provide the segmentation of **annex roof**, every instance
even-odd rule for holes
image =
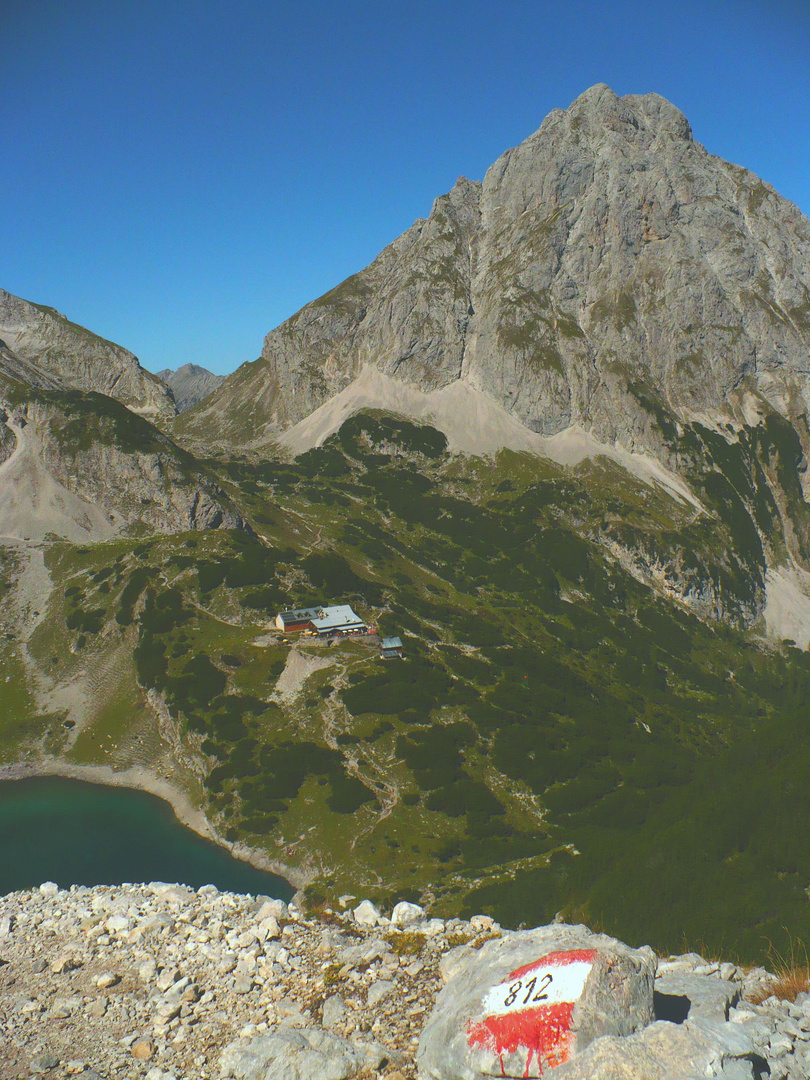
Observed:
[[[380,648],[386,650],[403,648],[403,643],[400,637],[397,636],[393,637],[388,637],[381,639]]]

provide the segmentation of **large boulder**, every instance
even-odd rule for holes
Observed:
[[[647,1026],[654,1018],[653,994],[657,959],[647,946],[637,951],[610,937],[594,934],[584,926],[555,925],[516,933],[486,943],[479,951],[466,948],[449,955],[443,969],[448,979],[420,1038],[417,1059],[421,1080],[478,1080],[486,1076],[536,1078],[566,1062],[602,1036],[627,1036]]]

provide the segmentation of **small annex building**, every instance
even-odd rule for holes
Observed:
[[[303,608],[280,612],[276,618],[276,627],[283,631],[295,631],[312,630],[322,637],[334,634],[367,633],[368,627],[349,605],[338,605],[329,607]]]
[[[403,643],[399,636],[382,638],[380,645],[380,652],[381,658],[388,660],[388,659],[403,658]]]

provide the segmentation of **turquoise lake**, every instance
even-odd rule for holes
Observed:
[[[295,889],[285,880],[232,857],[227,851],[180,824],[167,802],[142,792],[53,777],[0,782],[0,895],[54,880],[59,886],[134,883],[156,881],[177,882],[196,888],[211,883],[223,891],[260,894],[290,900]]]

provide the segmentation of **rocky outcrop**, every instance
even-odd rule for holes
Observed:
[[[467,332],[472,316],[470,292],[472,245],[480,223],[480,184],[460,178],[451,192],[437,200],[428,221],[419,220],[368,267],[302,309],[265,338],[261,359],[238,369],[211,397],[180,423],[181,430],[244,443],[262,442],[297,422],[352,383],[368,364],[424,389],[437,389],[460,378]]]
[[[245,528],[245,522],[225,493],[203,466],[145,420],[115,401],[101,395],[59,390],[38,390],[0,381],[0,535],[36,541],[56,536],[79,542],[105,540],[125,528],[141,522],[152,530],[172,532],[214,528]]]
[[[135,412],[153,419],[168,419],[177,413],[171,394],[161,380],[143,369],[132,353],[72,322],[53,308],[29,302],[0,289],[0,337],[19,359],[65,387],[107,395],[120,401]],[[42,384],[21,371],[13,377],[37,386]]]
[[[0,380],[10,380],[41,389],[62,389],[62,383],[35,364],[19,356],[10,349],[4,341],[0,339]]]
[[[157,377],[163,381],[172,392],[178,411],[182,413],[197,404],[216,389],[224,380],[225,376],[218,376],[203,367],[188,363],[174,370],[165,369],[157,373]]]
[[[33,361],[0,342],[0,536],[40,540],[53,535],[78,542],[107,539],[122,528],[140,523],[159,531],[246,527],[245,523],[212,476],[187,452],[180,449],[146,418],[174,414],[173,400],[161,383],[142,370],[132,355],[49,312],[0,291],[0,314],[16,329],[15,344],[37,358]]]
[[[598,84],[565,109],[552,111],[535,134],[499,158],[480,184],[463,179],[369,266],[304,308],[266,336],[261,358],[237,370],[218,390],[178,421],[177,432],[196,447],[207,442],[229,449],[278,443],[297,453],[323,441],[351,414],[368,407],[421,418],[445,431],[453,447],[488,454],[505,445],[558,459],[559,445],[584,439],[608,452],[641,451],[686,482],[707,514],[737,529],[717,574],[710,579],[688,543],[678,548],[612,528],[602,541],[632,573],[705,617],[751,627],[765,608],[765,571],[778,563],[810,567],[810,517],[807,512],[810,384],[810,221],[754,174],[714,156],[694,140],[686,117],[657,94],[621,97]]]
[[[536,1071],[457,1072],[432,1068],[447,1034],[447,1008],[456,988],[478,972],[481,992],[494,985],[528,942],[540,948],[575,941],[605,957],[579,1016],[591,1021],[590,1036],[565,1063],[543,1073],[564,1080],[686,1080],[696,1076],[800,1080],[810,1071],[810,998],[804,993],[792,1003],[765,996],[776,979],[761,968],[742,973],[732,964],[709,963],[694,954],[659,961],[651,1011],[649,983],[657,958],[580,927],[554,926],[511,935],[482,915],[468,921],[431,919],[413,904],[386,917],[367,901],[353,911],[324,910],[315,918],[277,900],[160,883],[61,890],[48,882],[37,889],[0,898],[0,1034],[5,1075],[72,1075],[94,1080],[115,1075],[144,1075],[151,1080],[229,1078],[233,1080],[412,1079],[536,1075]],[[598,988],[637,986],[622,1032],[616,1001]],[[467,1014],[455,1009],[453,1022],[467,1030]],[[613,1033],[598,1034],[592,1020],[613,1025]]]
[[[481,185],[461,178],[449,194],[437,200],[427,221],[418,221],[365,269],[309,305],[266,336],[261,359],[240,369],[188,419],[188,428],[247,444],[263,441],[303,418],[344,389],[369,365],[426,392],[463,379],[535,431],[550,435],[578,423],[604,440],[647,449],[667,458],[656,408],[679,420],[710,416],[712,424],[755,422],[763,409],[793,417],[805,411],[810,395],[806,358],[810,349],[810,224],[793,205],[748,171],[714,157],[693,139],[686,117],[657,94],[620,97],[601,84],[584,93],[566,110],[553,110],[536,133],[492,165]]]

